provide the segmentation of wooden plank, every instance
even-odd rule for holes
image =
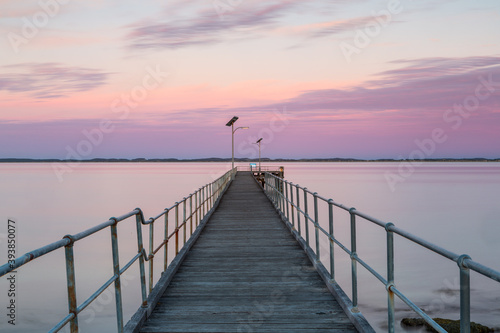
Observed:
[[[332,295],[303,251],[281,220],[269,201],[249,173],[239,172],[197,240],[189,251],[156,307],[139,332],[176,332],[350,332],[357,331]]]

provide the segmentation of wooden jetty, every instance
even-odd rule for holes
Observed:
[[[133,331],[140,332],[285,332],[357,332],[356,328],[329,290],[303,250],[280,219],[278,214],[250,172],[238,172],[232,184],[222,198],[219,205],[181,262],[177,271],[168,281],[168,285],[162,295],[158,296],[158,302],[145,322],[139,324]]]

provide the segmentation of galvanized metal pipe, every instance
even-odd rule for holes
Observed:
[[[297,210],[297,217],[298,233],[301,237],[301,231],[300,214],[300,200],[299,189],[300,187],[297,183],[296,185],[296,194],[297,202],[296,206]]]
[[[329,236],[330,254],[330,277],[332,281],[335,281],[335,275],[334,254],[334,232],[333,211],[333,200],[330,199],[328,202],[329,220],[329,234],[331,238]]]
[[[294,202],[293,189],[293,185],[294,184],[290,183],[290,193],[291,211],[291,216],[292,220],[291,223],[294,230],[295,228],[295,216],[294,207],[295,203]]]
[[[193,231],[193,220],[192,215],[193,217],[192,206],[192,197],[190,194],[189,199],[189,218],[190,232],[190,236],[192,235]]]
[[[186,216],[186,199],[188,198],[183,198],[183,245],[185,245],[186,241],[186,236],[187,230],[186,225],[187,221]]]
[[[280,190],[281,206],[281,210],[283,213],[284,215],[285,211],[285,197],[284,190],[285,192],[283,179],[280,178]]]
[[[179,223],[178,202],[176,202],[175,211],[175,256],[176,254],[176,257],[179,252],[179,234],[178,236],[179,228]]]
[[[121,292],[120,268],[119,261],[118,238],[117,229],[117,223],[110,226],[111,234],[112,251],[113,267],[113,271],[115,279],[114,283],[115,287],[115,297],[117,320],[117,329],[119,333],[123,332],[123,310]],[[140,226],[140,222],[136,224]],[[143,259],[141,257],[139,260]]]
[[[305,229],[305,238],[307,246],[309,247],[309,223],[308,218],[309,220],[308,207],[307,192],[307,188],[303,188],[304,200],[304,215],[305,225],[304,223]]]
[[[149,292],[150,294],[153,288],[153,281],[154,263],[153,265],[154,259],[154,222],[149,225],[149,275]]]
[[[463,255],[459,257],[457,263],[460,270],[460,333],[470,333],[470,274],[469,269],[463,263],[465,259],[472,259],[467,255]]]
[[[354,213],[355,208],[352,208],[352,212],[350,211],[351,235],[351,265],[352,287],[352,299],[353,307],[352,312],[359,312],[358,307],[358,303],[357,280],[357,271],[356,258],[357,254],[356,243],[356,216]]]
[[[194,205],[193,207],[194,211],[192,211],[194,216],[193,220],[194,226],[194,230],[197,228],[198,224],[197,219],[198,221],[198,214],[197,197],[197,192],[196,192],[192,194],[193,202],[194,200]]]
[[[288,182],[285,182],[285,194],[286,212],[286,217],[289,222],[290,220],[290,214],[289,193],[288,189],[289,187]]]
[[[76,291],[75,270],[73,248],[73,241],[69,238],[71,242],[65,248],[66,270],[67,280],[68,302],[68,311],[70,315],[72,314],[74,315],[70,322],[70,329],[71,333],[78,333],[78,317],[77,306]],[[65,237],[71,237],[70,235]]]
[[[320,262],[320,254],[319,235],[319,231],[318,227],[319,227],[318,207],[318,199],[317,194],[318,193],[314,192],[314,221],[315,229],[316,249],[316,260]]]
[[[167,270],[168,266],[168,252],[169,240],[169,236],[168,231],[169,233],[168,222],[168,218],[169,210],[167,209],[165,214],[164,227],[164,243],[165,241],[164,250],[164,272]]]
[[[394,236],[392,232],[389,227],[393,223],[389,223],[386,225],[387,243],[387,285],[386,287],[388,295],[388,329],[389,333],[395,333],[395,313],[394,294],[392,290],[394,283]]]
[[[144,262],[144,258],[143,256],[139,257],[140,279],[141,283],[142,303],[142,307],[146,307],[147,305],[147,299],[146,282]],[[141,220],[139,215],[136,215],[137,237],[138,249],[138,253],[143,253],[144,251],[142,235],[142,227]]]

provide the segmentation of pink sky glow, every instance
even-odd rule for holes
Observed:
[[[263,138],[262,155],[271,158],[314,158],[345,157],[375,159],[382,158],[500,157],[500,3],[492,0],[477,3],[463,0],[451,1],[297,1],[233,1],[221,8],[218,1],[171,1],[167,2],[105,1],[0,1],[0,157],[35,158],[184,158],[231,157],[231,130],[224,125],[233,115],[240,118],[235,125],[251,127],[236,133],[236,157],[258,157],[256,139]]]

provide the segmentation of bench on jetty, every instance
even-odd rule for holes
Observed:
[[[15,271],[22,266],[45,255],[64,248],[67,277],[68,313],[49,332],[58,332],[68,324],[72,333],[79,331],[78,316],[109,287],[114,288],[117,332],[309,332],[317,331],[370,332],[374,331],[358,309],[357,266],[363,267],[387,289],[387,330],[391,333],[395,331],[395,295],[438,332],[447,332],[396,287],[394,279],[394,234],[456,263],[460,281],[460,331],[466,333],[470,332],[470,272],[473,271],[500,283],[500,272],[474,261],[467,255],[458,255],[400,229],[393,224],[376,219],[353,208],[349,208],[283,179],[278,172],[258,172],[259,183],[251,171],[243,172],[232,169],[214,181],[205,185],[157,215],[146,220],[141,209],[137,209],[74,235],[66,235],[60,240],[29,252],[0,267],[0,277]],[[83,302],[77,300],[74,243],[104,230],[110,230],[113,261],[113,275]],[[380,227],[387,236],[387,272],[380,274],[357,255],[356,227],[358,218]],[[135,264],[139,266],[142,305],[124,326],[121,276]],[[138,252],[125,264],[120,266],[117,227],[135,218]],[[350,257],[352,283],[349,298],[335,280],[334,248],[343,250]],[[350,223],[350,247],[342,243],[335,237],[333,230],[333,209],[346,213]],[[160,227],[163,241],[155,245],[155,231]],[[149,228],[149,242],[144,246],[143,231]],[[161,272],[158,282],[154,280],[155,272],[159,267]],[[320,260],[325,255],[329,261],[326,265]],[[320,247],[320,235],[325,242]]]

